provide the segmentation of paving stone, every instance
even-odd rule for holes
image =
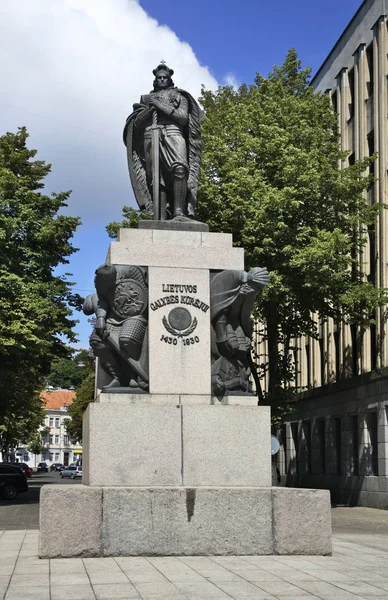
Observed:
[[[305,590],[300,587],[287,582],[282,581],[280,582],[260,582],[259,587],[276,597],[286,595],[303,597],[308,594]]]
[[[31,600],[35,599],[42,600],[49,600],[50,594],[49,587],[25,587],[21,588],[20,586],[10,586],[5,596],[5,600]],[[53,597],[51,600],[55,600]],[[71,600],[77,600],[76,598]]]
[[[323,600],[354,600],[357,598],[363,598],[355,594],[342,589],[335,585],[325,582],[319,581],[321,582],[316,582],[301,582],[300,585],[304,589],[314,595],[316,595]]]
[[[105,571],[114,572],[121,572],[121,569],[117,562],[112,558],[93,558],[89,559],[84,559],[83,562],[84,567],[88,573],[92,573]]]
[[[244,600],[248,598],[254,599],[267,600],[267,599],[271,600],[275,597],[263,589],[249,582],[245,581],[241,581],[239,582],[220,582],[217,584],[220,589],[233,598],[240,600],[240,598]]]
[[[129,600],[133,598],[140,598],[140,596],[136,590],[134,586],[129,583],[114,583],[112,584],[101,584],[93,585],[93,589],[96,596],[97,600],[113,600],[120,599]]]
[[[66,585],[80,585],[85,584],[83,585],[89,584],[89,579],[87,573],[81,573],[73,572],[70,570],[65,570],[61,573],[57,573],[51,574],[50,579],[50,583],[55,586]]]
[[[49,561],[50,565],[50,570],[52,574],[58,574],[60,575],[69,570],[70,572],[75,573],[84,573],[86,572],[84,564],[82,559],[68,558],[66,559],[53,559]]]
[[[169,582],[165,580],[164,582],[152,583],[140,583],[135,586],[139,594],[143,600],[187,600],[187,596],[181,593],[174,585]]]
[[[95,600],[96,597],[90,584],[86,585],[80,584],[82,585],[52,585],[50,589],[51,595],[51,600]]]
[[[11,581],[11,586],[34,587],[38,586],[40,587],[49,585],[49,573],[29,573],[28,575],[24,574],[13,574]]]
[[[89,572],[90,582],[91,580],[92,585],[98,584],[121,583],[128,583],[128,579],[125,574],[121,571],[114,571],[112,572],[106,571],[102,572]]]
[[[146,558],[138,557],[120,557],[115,559],[118,565],[127,576],[130,581],[135,584],[140,583],[148,583],[165,582],[165,578],[163,576],[154,566],[150,564]]]
[[[358,582],[341,582],[337,583],[338,587],[358,595],[364,596],[367,598],[371,598],[375,596],[381,596],[383,595],[388,596],[383,589],[365,582],[356,581]]]

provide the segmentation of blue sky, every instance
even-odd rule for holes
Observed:
[[[152,87],[152,68],[163,58],[175,71],[174,82],[198,97],[202,83],[209,89],[227,83],[251,83],[257,70],[266,75],[274,65],[282,62],[289,48],[295,47],[304,66],[310,66],[316,71],[360,5],[360,0],[326,0],[320,3],[304,0],[268,2],[261,0],[242,0],[237,4],[227,0],[201,0],[185,2],[174,0],[19,0],[0,3],[0,65],[2,76],[0,95],[0,134],[26,124],[31,136],[30,146],[38,149],[38,157],[53,164],[52,172],[47,180],[47,192],[72,189],[72,193],[67,213],[81,217],[82,223],[73,242],[80,249],[64,270],[72,273],[76,291],[85,296],[93,291],[94,269],[105,261],[109,240],[104,228],[107,222],[121,220],[121,206],[134,204],[127,171],[125,150],[121,137],[123,125],[133,103]],[[78,347],[88,347],[90,326],[83,314],[77,314]]]

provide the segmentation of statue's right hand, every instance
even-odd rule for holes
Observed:
[[[96,321],[95,328],[95,330],[97,334],[100,338],[102,338],[105,330],[106,328],[106,322],[104,317],[98,317]]]

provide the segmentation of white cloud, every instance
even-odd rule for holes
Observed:
[[[240,83],[234,73],[229,72],[224,76],[223,81],[224,85],[234,87],[235,89],[239,89]]]
[[[53,163],[53,170],[47,181],[48,191],[73,190],[69,203],[68,213],[82,218],[83,225],[76,234],[75,243],[80,249],[65,270],[74,273],[72,279],[82,295],[93,289],[94,269],[105,260],[108,242],[104,227],[108,222],[121,219],[121,209],[124,204],[135,205],[127,170],[125,146],[122,141],[122,130],[133,103],[152,88],[152,71],[162,58],[175,71],[174,82],[198,98],[202,83],[208,88],[217,88],[217,83],[207,68],[200,65],[192,49],[167,27],[161,26],[145,12],[135,0],[0,0],[0,133],[16,130],[18,126],[26,125],[31,135],[29,146],[38,149],[38,158]],[[87,347],[90,326],[84,316],[76,314],[81,321],[77,328],[81,347]]]
[[[86,218],[113,220],[121,218],[121,205],[130,203],[133,198],[127,173],[125,150],[121,136],[125,120],[142,93],[148,92],[152,87],[152,70],[163,58],[175,71],[174,82],[197,97],[202,83],[208,88],[215,88],[217,83],[206,68],[200,65],[191,47],[177,37],[175,33],[148,16],[135,0],[19,0],[1,3],[0,36],[0,66],[2,77],[0,96],[0,132],[15,130],[18,125],[26,124],[31,134],[31,145],[38,148],[40,157],[53,163],[53,173],[49,181],[53,190],[73,189],[70,212]]]

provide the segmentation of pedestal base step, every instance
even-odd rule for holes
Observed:
[[[222,487],[218,488],[152,487],[89,487],[84,485],[68,487],[47,485],[42,488],[40,500],[40,532],[39,553],[41,558],[109,556],[238,555],[302,555],[331,555],[331,527],[330,496],[327,490],[298,489],[276,487],[270,488]],[[64,515],[71,515],[72,528]]]

